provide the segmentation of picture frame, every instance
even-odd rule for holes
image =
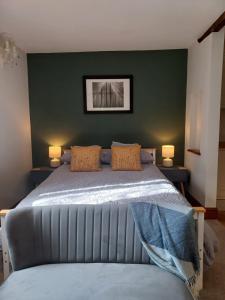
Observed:
[[[84,113],[133,113],[133,75],[99,75],[91,76],[83,76],[83,82],[84,104]]]

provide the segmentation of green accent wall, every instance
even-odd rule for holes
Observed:
[[[139,51],[111,52],[62,53],[52,54],[28,54],[29,89],[33,158],[33,166],[39,166],[48,165],[48,145],[55,144],[66,146],[75,145],[85,145],[98,144],[109,148],[112,140],[131,143],[136,141],[145,147],[158,147],[158,159],[161,160],[161,144],[175,144],[175,163],[183,164],[184,157],[184,136],[186,91],[187,49],[179,50]],[[83,92],[82,75],[124,75],[133,74],[133,106],[134,112],[130,114],[83,114]]]

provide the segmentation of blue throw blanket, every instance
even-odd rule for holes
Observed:
[[[200,265],[197,244],[197,236],[195,226],[195,222],[193,217],[194,211],[191,207],[184,207],[182,212],[164,207],[154,203],[137,202],[130,204],[140,239],[150,258],[156,265],[180,277],[191,287],[195,284],[196,278],[199,273]]]

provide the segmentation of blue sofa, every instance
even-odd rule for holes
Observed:
[[[192,296],[182,280],[150,263],[149,258],[139,240],[135,227],[131,211],[126,205],[74,205],[72,206],[38,207],[18,208],[13,210],[7,215],[6,224],[6,229],[13,272],[0,288],[0,300],[7,300],[82,300],[90,299],[95,300],[121,299],[126,300],[130,299],[147,300],[191,300]]]

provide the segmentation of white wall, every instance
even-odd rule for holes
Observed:
[[[31,153],[30,117],[29,112],[28,83],[26,54],[21,53],[21,57],[18,62],[18,65],[6,65],[0,68],[0,208],[9,208],[22,198],[27,193],[27,184],[28,174],[32,166]]]
[[[220,123],[220,141],[221,141],[225,142],[225,48],[224,51],[224,56],[223,69],[222,84],[221,101],[221,106]]]
[[[222,84],[221,99],[221,108],[225,108],[225,48],[224,50],[224,56],[223,69]]]
[[[187,87],[186,121],[185,144],[185,166],[191,170],[191,176],[190,193],[206,207],[216,207],[217,181],[217,170],[218,154],[219,132],[220,110],[222,70],[223,58],[224,30],[217,33],[213,33],[209,36],[200,44],[196,44],[188,50],[188,64]],[[187,149],[193,148],[192,141],[197,139],[201,154],[200,156],[187,152]],[[196,122],[198,125],[196,130],[192,130],[192,122]],[[198,118],[198,121],[192,119]]]

